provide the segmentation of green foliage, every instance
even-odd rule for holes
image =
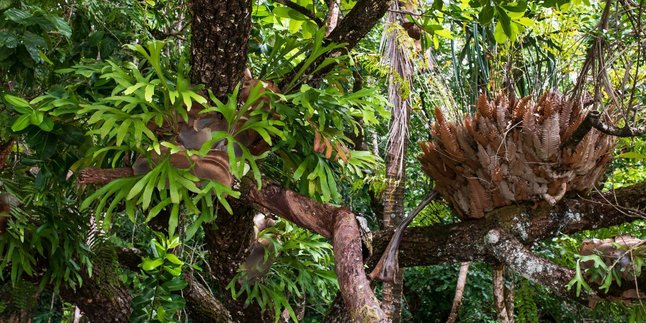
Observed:
[[[332,246],[322,237],[309,231],[298,227],[286,221],[281,220],[274,226],[261,231],[260,238],[270,240],[272,248],[265,248],[265,261],[274,260],[270,270],[257,282],[249,282],[246,269],[242,268],[227,286],[233,298],[246,296],[246,303],[256,302],[264,310],[273,309],[273,316],[278,322],[283,309],[287,309],[293,321],[298,321],[292,305],[301,303],[306,294],[310,304],[314,304],[314,309],[321,314],[325,312],[325,304],[331,303],[335,296],[338,289],[338,285],[333,268]]]
[[[65,58],[58,50],[59,42],[67,42],[71,36],[72,30],[68,23],[58,15],[56,11],[51,11],[46,8],[17,1],[2,1],[0,5],[0,73],[7,75],[15,73],[30,84],[34,81],[34,72],[37,66],[43,63],[53,65],[52,60],[60,60]],[[1,79],[5,79],[4,75]]]
[[[83,275],[91,275],[92,271],[91,256],[91,251],[85,243],[85,237],[86,219],[75,209],[75,205],[78,201],[73,192],[69,190],[39,192],[34,185],[33,178],[30,186],[25,174],[15,178],[5,172],[1,175],[2,185],[2,190],[14,196],[22,203],[11,210],[7,233],[0,235],[0,279],[5,280],[8,268],[10,280],[15,287],[24,275],[38,277],[41,288],[51,284],[57,291],[63,283],[72,290],[83,283]],[[35,267],[42,262],[46,264],[44,272],[35,272]]]
[[[178,236],[167,238],[159,233],[156,239],[152,239],[148,246],[149,257],[144,257],[140,266],[142,268],[143,278],[139,285],[139,293],[132,301],[133,311],[130,317],[131,322],[177,322],[179,312],[185,307],[185,301],[179,292],[188,285],[182,277],[182,269],[185,263],[176,256],[173,252],[181,243]]]
[[[515,309],[515,320],[521,323],[535,323],[539,322],[539,316],[538,309],[537,305],[535,301],[534,290],[530,284],[526,279],[520,279],[520,285],[516,291],[514,295]]]

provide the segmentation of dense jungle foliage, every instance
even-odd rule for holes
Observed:
[[[210,321],[198,314],[196,289],[232,312],[258,313],[254,320],[323,322],[340,292],[331,239],[259,208],[269,218],[255,223],[256,235],[250,218],[223,238],[216,233],[247,207],[246,189],[276,184],[319,203],[346,207],[363,218],[373,232],[384,230],[383,202],[393,180],[387,170],[398,111],[392,94],[404,99],[410,118],[403,148],[403,211],[409,214],[432,189],[434,181],[421,170],[419,142],[430,140],[437,107],[452,122],[474,113],[479,96],[513,92],[518,98],[554,90],[569,96],[578,87],[597,111],[608,112],[618,127],[641,127],[645,125],[646,85],[645,1],[544,0],[540,1],[402,1],[349,51],[346,43],[331,42],[326,31],[334,4],[338,6],[339,21],[363,1],[251,0],[251,29],[248,36],[247,66],[253,78],[241,82],[225,95],[194,81],[193,56],[200,46],[192,42],[192,0],[0,0],[0,291],[0,321],[77,322],[113,309],[91,307],[84,301],[104,297],[127,311],[128,320],[136,322]],[[645,300],[602,299],[591,308],[553,293],[546,287],[508,270],[505,281],[513,291],[513,322],[646,321]],[[643,208],[632,222],[543,239],[528,246],[534,254],[577,273],[568,287],[577,294],[627,283],[622,275],[600,261],[592,268],[580,268],[593,258],[580,255],[583,241],[626,236],[646,240],[646,222]],[[403,269],[402,322],[444,322],[451,312],[461,260]],[[594,192],[607,192],[646,181],[646,136],[619,138],[609,167]],[[470,266],[457,319],[463,322],[499,322],[495,304],[491,261],[473,261]],[[419,213],[410,227],[431,227],[464,222],[445,200],[437,199]],[[181,127],[214,120],[199,116],[217,116],[218,128],[190,148]],[[135,174],[98,184],[83,184],[84,169],[133,169]],[[257,261],[226,262],[229,245],[239,240],[258,249]],[[636,281],[646,263],[646,244],[634,246],[630,262]],[[176,167],[179,154],[190,167]],[[393,62],[406,62],[408,73]],[[394,42],[398,58],[387,48]],[[373,283],[379,298],[382,283]],[[216,161],[202,167],[201,160]],[[592,284],[597,276],[604,284]]]

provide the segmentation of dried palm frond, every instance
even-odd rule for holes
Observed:
[[[462,123],[446,121],[440,108],[435,110],[437,122],[432,127],[433,142],[421,142],[422,153],[419,157],[424,171],[436,180],[436,188],[463,218],[480,218],[493,209],[518,202],[545,200],[553,205],[568,192],[587,193],[600,179],[609,163],[615,139],[593,129],[573,149],[563,145],[586,116],[581,104],[567,100],[559,93],[547,92],[535,102],[530,96],[510,101],[506,95],[498,95],[492,102],[483,95],[478,98],[476,115],[465,117]]]

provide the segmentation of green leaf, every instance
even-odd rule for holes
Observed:
[[[511,38],[512,36],[511,24],[511,20],[507,13],[504,9],[497,7],[498,16],[499,18],[499,22],[505,34],[508,38]]]
[[[6,31],[0,31],[0,47],[5,46],[3,47],[10,48],[16,48],[19,42],[17,37],[14,33]],[[0,60],[2,60],[9,56],[7,56],[0,54]],[[11,53],[11,51],[6,51],[7,55]]]
[[[4,13],[5,17],[12,21],[20,24],[27,25],[31,24],[27,19],[33,16],[29,13],[25,11],[16,8],[12,8],[7,10]]]
[[[28,127],[31,123],[31,114],[25,114],[21,116],[13,123],[11,129],[13,132],[17,132],[23,130]]]
[[[7,94],[4,97],[7,103],[14,107],[16,111],[22,114],[25,114],[30,113],[33,109],[30,104],[30,103],[25,100],[22,98],[15,96]]]
[[[181,290],[187,286],[188,285],[186,281],[180,277],[173,277],[172,279],[163,283],[162,286],[165,289],[172,292],[173,291],[177,291]]]
[[[172,263],[178,265],[183,265],[184,263],[184,262],[178,259],[174,254],[169,253],[164,257]]]
[[[144,259],[141,266],[146,271],[150,271],[160,266],[164,263],[164,259],[159,258],[155,258],[153,259]]]
[[[144,97],[147,102],[152,102],[152,99],[154,92],[155,85],[150,84],[146,86],[145,91]]]
[[[57,16],[51,15],[46,15],[45,17],[54,27],[56,31],[67,38],[71,37],[72,33],[72,31],[69,25],[61,18]]]
[[[487,5],[482,8],[482,9],[479,14],[478,21],[482,24],[488,24],[493,19],[494,13],[494,9],[491,5]]]
[[[38,125],[43,131],[50,132],[53,130],[54,126],[54,122],[49,118],[44,118],[43,122],[42,122]]]
[[[636,152],[632,151],[633,152],[628,152],[620,154],[616,157],[622,158],[635,159],[646,159],[646,155]]]
[[[498,21],[496,25],[494,33],[494,37],[497,43],[504,43],[507,41],[507,37],[503,29],[500,21]]]

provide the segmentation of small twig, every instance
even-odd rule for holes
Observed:
[[[384,282],[394,282],[396,274],[399,269],[398,262],[398,251],[404,229],[409,225],[412,221],[431,201],[437,197],[438,193],[435,191],[431,191],[409,215],[409,216],[400,223],[395,230],[393,235],[385,251],[382,255],[379,261],[369,276],[373,280],[378,280]]]
[[[406,14],[414,16],[425,16],[421,13],[416,13],[411,11],[405,10],[398,10],[390,9],[387,11],[395,13]]]
[[[589,119],[591,126],[600,131],[606,134],[619,137],[631,137],[640,136],[646,134],[646,126],[638,127],[633,128],[627,125],[621,128],[617,127],[613,125],[604,123],[600,118],[600,113],[593,110],[594,114],[591,112],[586,119]]]
[[[275,2],[279,3],[296,11],[302,14],[310,19],[315,22],[318,26],[319,27],[323,27],[325,24],[321,19],[316,16],[313,12],[302,6],[298,4],[291,1],[285,0],[276,0]]]

